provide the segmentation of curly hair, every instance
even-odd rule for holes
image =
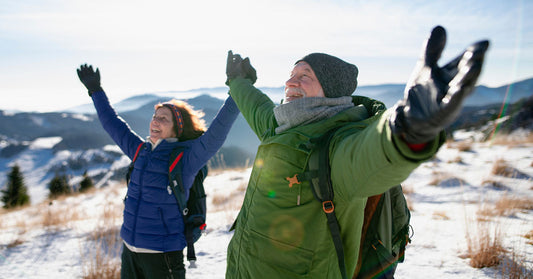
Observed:
[[[178,138],[179,141],[184,141],[199,138],[206,130],[206,126],[205,122],[203,118],[205,114],[199,110],[195,110],[191,105],[184,101],[173,99],[166,103],[170,103],[178,108],[182,116],[184,124],[183,130],[182,134]],[[154,106],[155,111],[156,110],[164,106],[162,102]],[[173,118],[173,128],[177,131],[177,126],[176,119]]]

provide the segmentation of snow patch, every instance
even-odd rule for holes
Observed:
[[[60,137],[48,137],[46,138],[39,138],[33,141],[30,145],[29,149],[35,150],[36,149],[50,149],[54,147],[57,143],[61,142],[62,138]]]

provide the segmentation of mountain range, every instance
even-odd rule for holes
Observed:
[[[30,182],[37,185],[45,192],[48,181],[57,173],[66,173],[77,180],[85,170],[96,180],[103,184],[109,179],[121,179],[129,162],[116,147],[101,126],[92,104],[65,109],[61,111],[44,113],[30,112],[9,112],[0,110],[0,188],[5,187],[6,175],[13,163],[18,163]],[[227,96],[227,88],[204,88],[187,91],[175,91],[138,95],[113,104],[118,113],[136,133],[143,137],[148,136],[148,129],[155,104],[174,98],[185,100],[195,108],[203,111],[208,126]],[[533,78],[494,88],[479,85],[466,101],[463,114],[452,127],[459,128],[467,128],[471,126],[481,126],[501,112],[502,104],[514,104],[522,100],[530,99],[533,95]],[[240,114],[223,147],[210,163],[212,167],[231,167],[248,166],[253,160],[259,141]],[[404,84],[384,84],[386,85],[360,86],[354,94],[366,96],[382,101],[390,108],[395,102],[403,97]],[[259,88],[278,104],[283,97],[283,87],[277,88]],[[512,124],[518,127],[531,126],[532,120],[526,116],[522,122]]]

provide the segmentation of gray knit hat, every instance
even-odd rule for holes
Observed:
[[[355,91],[357,84],[358,68],[354,65],[346,62],[336,57],[322,53],[312,53],[297,61],[296,64],[302,61],[308,63],[313,70],[323,90],[326,97],[331,98],[346,96],[350,96]]]

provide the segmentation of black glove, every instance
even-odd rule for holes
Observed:
[[[77,69],[77,73],[80,80],[88,90],[89,97],[93,95],[91,93],[99,91],[103,91],[100,84],[100,75],[99,70],[97,67],[95,72],[91,65],[83,64],[85,65],[81,65],[79,69]]]
[[[416,144],[429,142],[435,138],[438,134],[452,123],[460,113],[464,99],[474,90],[476,82],[481,72],[484,57],[489,45],[488,41],[480,41],[467,48],[463,53],[443,67],[438,67],[437,62],[440,57],[446,43],[446,32],[443,27],[437,26],[432,31],[421,56],[409,81],[406,86],[404,99],[398,102],[390,122],[393,133],[399,135],[408,143]]]
[[[229,86],[229,81],[237,77],[241,77],[251,80],[253,85],[257,79],[256,71],[250,64],[249,58],[245,58],[244,61],[239,54],[233,54],[231,50],[228,53],[226,69],[226,73],[227,77],[225,84]]]

